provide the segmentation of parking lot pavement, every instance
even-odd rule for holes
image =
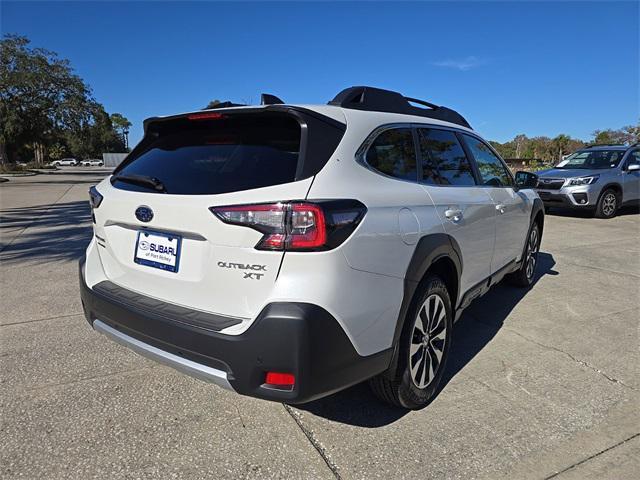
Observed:
[[[0,384],[0,466],[4,478],[502,478],[635,478],[640,465],[638,320],[640,316],[640,215],[634,210],[608,221],[564,214],[547,216],[537,284],[528,292],[500,285],[473,304],[456,326],[446,385],[431,405],[418,412],[406,412],[377,403],[364,384],[307,405],[293,407],[245,398],[189,378],[137,356],[92,331],[82,316],[77,284],[77,262],[91,234],[86,191],[102,171],[17,178],[0,185],[1,222],[0,227],[0,357],[2,364]]]

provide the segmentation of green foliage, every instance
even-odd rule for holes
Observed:
[[[111,123],[113,127],[118,133],[123,141],[128,152],[128,138],[129,128],[133,125],[130,121],[120,113],[115,113],[110,116]]]
[[[113,126],[116,130],[122,132],[128,130],[132,125],[130,121],[120,113],[114,113],[110,115],[110,119]]]
[[[52,160],[58,160],[65,157],[66,153],[66,147],[63,145],[59,143],[54,143],[49,149],[49,158]]]
[[[593,132],[593,139],[592,144],[634,144],[640,142],[640,123],[634,126],[630,125],[617,130],[608,129],[604,130],[597,130]]]
[[[542,136],[530,138],[523,134],[515,136],[513,140],[503,143],[492,141],[492,145],[504,159],[530,160],[529,165],[530,170],[545,168],[545,164],[554,164],[560,161],[565,156],[579,149],[591,144],[632,144],[640,142],[640,124],[633,126],[626,126],[617,130],[610,129],[594,131],[592,142],[586,142],[571,137],[565,134],[560,134],[553,138]]]
[[[80,158],[100,155],[104,151],[123,151],[124,147],[108,116],[101,105],[95,101],[89,88],[80,77],[75,74],[68,60],[58,58],[57,54],[48,50],[31,47],[27,37],[6,35],[0,41],[0,139],[0,162],[35,159],[39,163],[43,163],[45,158],[59,155],[61,146],[72,156]]]

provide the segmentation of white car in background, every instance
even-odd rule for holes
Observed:
[[[72,158],[65,158],[51,162],[51,165],[56,166],[76,166],[78,165],[78,161],[76,159]]]
[[[96,166],[101,167],[99,166],[104,166],[104,164],[103,160],[97,159],[89,159],[81,161],[80,165],[85,167]]]

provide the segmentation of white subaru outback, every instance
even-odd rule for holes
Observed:
[[[142,354],[194,376],[245,395],[290,403],[307,402],[369,379],[374,393],[386,401],[407,408],[421,408],[435,396],[442,378],[452,338],[452,325],[466,306],[505,276],[524,288],[533,283],[544,219],[543,206],[535,191],[537,176],[521,172],[514,177],[493,149],[471,129],[465,119],[453,110],[372,87],[352,87],[341,92],[327,105],[286,105],[275,96],[263,95],[262,106],[222,104],[215,109],[145,120],[145,137],[111,176],[89,190],[95,233],[80,264],[81,295],[86,317],[94,329]]]

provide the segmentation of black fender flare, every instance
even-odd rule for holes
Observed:
[[[538,214],[542,214],[542,221],[540,226],[539,237],[540,235],[539,241],[541,244],[544,226],[544,221],[545,211],[543,201],[539,198],[535,198],[532,207],[530,217],[530,221],[526,236],[524,242],[520,259],[517,264],[519,268],[520,267],[524,258],[526,253],[527,245],[531,231],[533,227],[533,223]]]
[[[541,211],[543,220],[542,222],[540,235],[541,233],[542,235],[542,228],[544,224],[544,218],[545,212],[544,205],[541,199],[538,197],[533,200],[533,203],[530,216],[530,224],[532,224],[539,212],[540,213]]]
[[[406,315],[412,304],[417,289],[429,268],[442,258],[447,258],[453,262],[456,272],[456,284],[457,298],[451,298],[452,308],[455,313],[460,295],[459,287],[461,274],[463,266],[463,259],[460,247],[455,239],[446,233],[436,233],[423,236],[418,242],[407,267],[404,282],[404,290],[402,302],[396,322],[392,345],[394,352],[387,372],[394,372],[397,364],[397,351]]]
[[[544,216],[544,205],[542,201],[539,197],[535,197],[533,201],[531,213],[530,218],[532,222],[537,215],[541,210]]]

